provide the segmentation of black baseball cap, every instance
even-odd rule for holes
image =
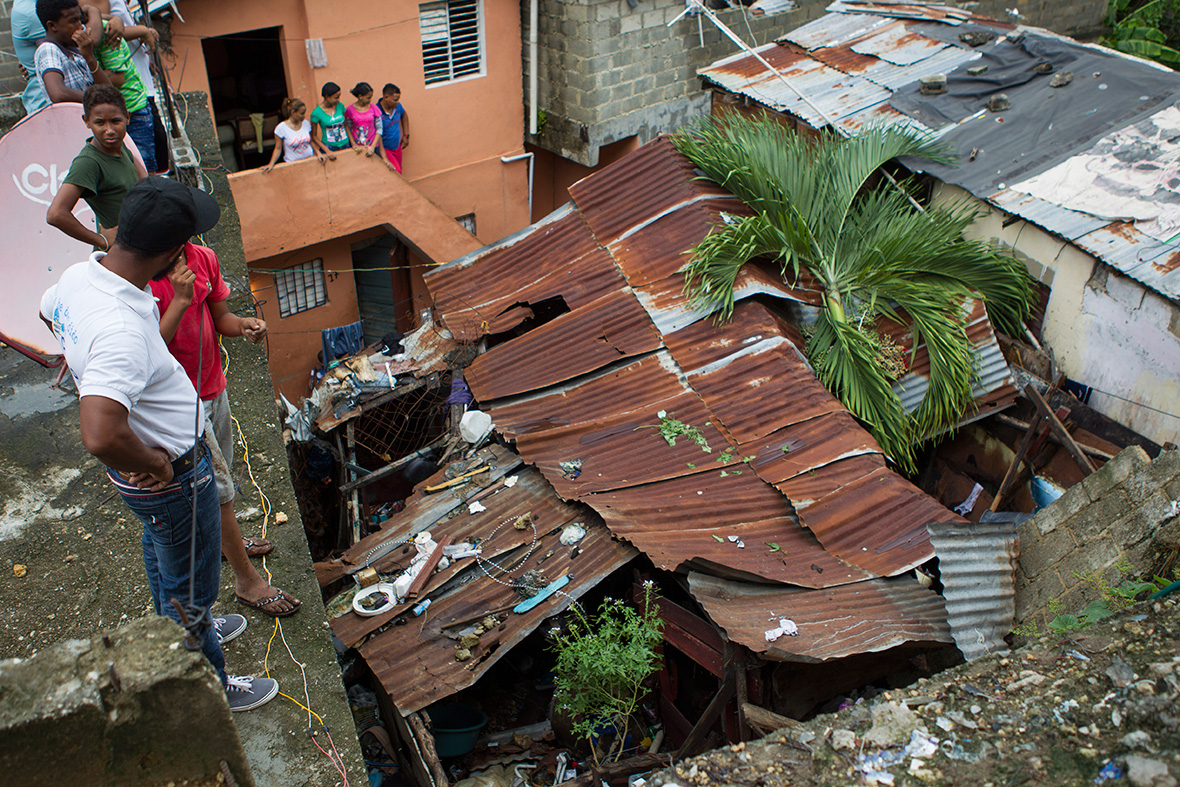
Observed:
[[[142,179],[128,192],[121,207],[116,242],[127,247],[150,253],[160,253],[184,244],[194,236],[207,231],[216,225],[220,216],[220,208],[215,200],[203,191],[164,177],[153,176]]]

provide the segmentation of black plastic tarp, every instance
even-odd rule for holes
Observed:
[[[978,48],[981,57],[947,74],[947,93],[939,95],[921,95],[917,82],[896,91],[889,103],[896,109],[936,130],[960,122],[942,138],[960,153],[959,167],[938,165],[926,161],[906,160],[907,165],[984,197],[1045,170],[1089,148],[1100,136],[1136,121],[1180,99],[1180,74],[1067,40],[1027,32],[1022,41],[996,40]],[[913,26],[923,35],[960,46],[959,33],[989,28],[967,25],[950,28],[932,23]],[[988,98],[997,92],[1008,95],[1012,109],[995,113],[987,111]],[[1062,88],[1049,87],[1054,74],[1072,70],[1073,81]],[[986,73],[971,77],[966,70],[979,65],[988,65]],[[1043,74],[1033,70],[1039,63],[1048,63],[1053,70]]]

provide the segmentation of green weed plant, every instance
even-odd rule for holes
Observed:
[[[573,719],[573,734],[592,742],[593,736],[612,726],[617,730],[618,747],[613,759],[619,759],[624,748],[621,744],[632,725],[632,719],[648,691],[645,681],[659,668],[661,658],[657,650],[662,638],[663,621],[659,618],[652,582],[645,582],[641,610],[616,599],[605,598],[596,614],[589,615],[576,603],[572,608],[576,617],[566,633],[555,632],[552,650],[556,653],[555,680],[558,706]],[[591,745],[597,762],[600,753]]]

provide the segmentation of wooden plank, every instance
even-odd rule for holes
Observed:
[[[748,689],[745,651],[745,647],[735,646],[734,660],[733,664],[735,675],[737,729],[739,741],[746,741],[750,739],[750,731],[744,711],[744,706],[748,701]]]
[[[1096,468],[1074,440],[1065,427],[1038,391],[1031,385],[1026,387],[1025,393],[1033,402],[1042,418],[1048,422],[1051,431],[1057,435],[1066,449],[1080,468],[1088,474],[1095,472]]]
[[[354,488],[349,497],[349,508],[352,521],[352,539],[351,543],[355,544],[361,540],[362,523],[358,489]],[[347,463],[356,466],[357,461],[354,424],[350,421],[346,428],[346,439],[348,450]]]
[[[1111,461],[1115,455],[1108,452],[1087,444],[1075,438],[1075,442],[1081,450],[1090,456],[1105,461]],[[998,422],[1011,427],[1022,430],[1029,428],[1030,424],[1008,415],[1000,413],[994,416]],[[1049,438],[1058,445],[1063,445],[1063,441],[1052,431]]]
[[[427,583],[444,554],[444,548],[452,543],[452,536],[443,534],[436,542],[436,547],[427,558],[424,565],[407,590],[406,599],[414,599]]]
[[[397,471],[418,457],[429,451],[441,446],[447,441],[449,435],[443,435],[425,446],[411,453],[401,457],[361,477],[348,482],[339,489],[343,495],[363,487],[388,476]]]
[[[735,694],[735,687],[732,674],[725,679],[717,693],[706,708],[673,758],[673,760],[680,760],[693,755],[703,742],[706,735],[713,727],[726,705]]]
[[[710,624],[686,609],[666,599],[660,598],[657,603],[659,608],[660,616],[665,621],[664,636],[666,641],[690,657],[698,664],[720,679],[724,677],[722,658],[724,647],[724,640]]]
[[[1039,415],[1030,425],[1023,436],[1011,463],[1008,468],[993,500],[990,510],[993,512],[997,511],[1015,479],[1018,469],[1026,454],[1033,438],[1040,427],[1043,420]]]
[[[786,728],[797,729],[803,725],[799,722],[753,704],[745,703],[742,706],[742,711],[749,724],[761,735],[765,735],[780,729]]]
[[[682,743],[691,731],[692,725],[671,699],[661,693],[660,700],[660,707],[661,717],[668,732],[667,740],[669,744],[674,745]]]
[[[445,770],[437,754],[433,733],[427,726],[429,722],[422,718],[422,713],[412,713],[405,717],[409,727],[412,731],[418,744],[420,753],[436,787],[448,787],[449,782]]]

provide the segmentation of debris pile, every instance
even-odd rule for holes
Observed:
[[[1174,787],[1180,774],[1180,602],[1173,596],[1143,603],[1073,636],[1043,637],[1008,655],[991,655],[904,688],[880,693],[871,700],[774,732],[756,743],[722,748],[685,761],[647,779],[653,787],[668,785],[744,784],[808,786],[861,784],[906,785],[1129,784],[1139,787]]]

